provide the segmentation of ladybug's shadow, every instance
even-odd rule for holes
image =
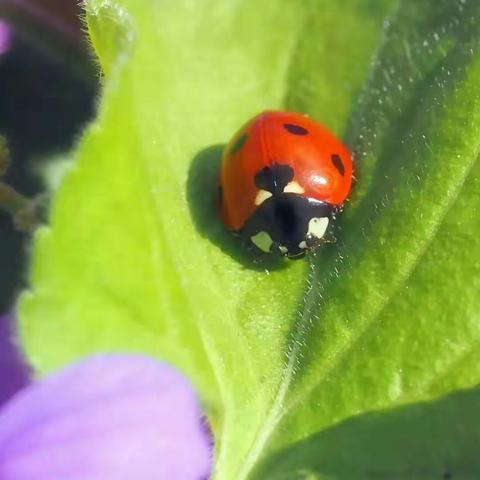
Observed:
[[[217,204],[219,171],[224,145],[215,145],[202,150],[194,157],[188,173],[187,188],[187,198],[191,216],[198,232],[236,261],[248,269],[259,271],[272,270],[277,270],[285,267],[287,263],[284,259],[259,252],[252,246],[245,245],[245,241],[227,230],[219,218]]]

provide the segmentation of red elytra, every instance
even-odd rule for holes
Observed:
[[[332,211],[342,205],[351,189],[353,170],[352,157],[347,148],[327,129],[307,116],[297,113],[277,111],[267,111],[255,117],[240,129],[225,148],[220,172],[220,215],[227,228],[234,231],[241,231],[259,208],[259,193],[265,183],[259,183],[259,172],[268,177],[266,198],[273,197],[280,200],[282,192],[291,192],[288,198],[292,199],[294,194],[312,202],[319,202],[332,208]],[[278,216],[278,209],[271,215]],[[286,174],[285,181],[281,180]]]

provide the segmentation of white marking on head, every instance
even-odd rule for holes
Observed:
[[[307,244],[305,240],[301,241],[299,244],[299,248],[303,249],[307,249]]]
[[[307,235],[309,234],[319,239],[323,238],[328,226],[329,222],[329,217],[313,217],[309,222]]]
[[[296,193],[301,194],[305,193],[305,191],[297,182],[293,181],[291,182],[289,182],[285,187],[283,191],[286,193]]]
[[[279,251],[283,254],[284,254],[288,253],[288,249],[287,247],[283,245],[279,245]]]
[[[261,250],[269,254],[273,241],[269,234],[266,232],[262,231],[251,237],[251,241]]]
[[[266,200],[272,196],[272,193],[266,190],[260,189],[257,194],[256,198],[255,199],[255,205],[257,205],[257,206],[261,204]]]

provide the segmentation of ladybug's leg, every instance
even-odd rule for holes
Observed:
[[[331,216],[332,220],[335,220],[337,216],[338,215],[342,213],[344,209],[344,204],[333,207],[332,206]]]
[[[285,258],[288,254],[288,248],[280,243],[275,241],[274,241],[271,248],[271,252],[277,254],[281,256],[285,256]]]
[[[323,239],[323,243],[329,244],[336,243],[337,241],[337,239],[333,231],[328,231],[325,235]]]

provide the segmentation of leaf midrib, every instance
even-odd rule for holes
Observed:
[[[288,405],[284,406],[284,401],[288,392],[288,388],[294,377],[295,366],[298,361],[298,353],[306,346],[305,337],[308,326],[312,319],[311,306],[316,304],[321,295],[321,291],[312,287],[307,291],[304,310],[297,330],[292,340],[294,346],[283,378],[269,414],[249,456],[247,475],[239,477],[243,480],[254,467],[260,457],[263,449],[283,419],[315,390],[323,384],[328,375],[338,367],[348,354],[375,325],[381,317],[381,312],[385,310],[395,297],[395,293],[405,284],[414,273],[421,262],[429,247],[434,240],[449,212],[453,209],[471,170],[475,167],[479,159],[478,155],[479,146],[477,152],[459,180],[451,195],[445,196],[448,200],[437,216],[437,221],[432,226],[421,248],[417,249],[417,254],[413,256],[405,272],[391,289],[390,294],[383,297],[384,301],[379,304],[370,319],[366,321],[364,327],[348,342],[328,368],[318,375],[319,381],[314,383],[300,395],[292,398]],[[315,266],[310,273],[314,275]],[[424,388],[429,387],[426,383]],[[404,397],[403,402],[408,400]],[[416,391],[421,392],[422,388]]]

